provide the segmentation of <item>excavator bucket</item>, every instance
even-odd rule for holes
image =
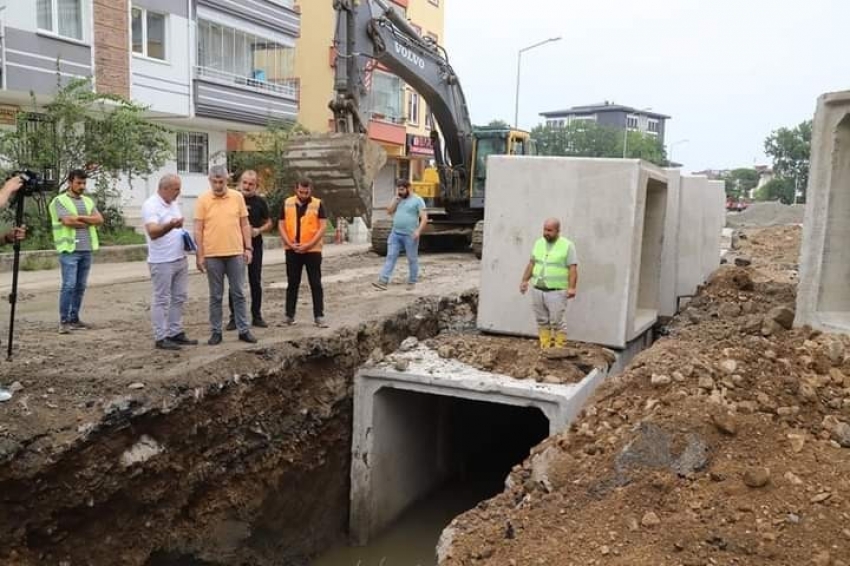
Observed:
[[[371,226],[372,184],[377,174],[386,163],[387,157],[383,148],[363,134],[351,134],[334,133],[326,134],[296,136],[291,139],[283,157],[284,165],[297,175],[312,179],[315,195],[323,201],[331,218],[362,216],[367,225]]]

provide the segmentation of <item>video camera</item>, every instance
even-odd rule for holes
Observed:
[[[16,176],[22,178],[23,184],[18,193],[22,196],[32,196],[41,193],[49,192],[52,188],[53,184],[37,173],[31,170],[20,170],[18,171],[13,171],[9,178]]]

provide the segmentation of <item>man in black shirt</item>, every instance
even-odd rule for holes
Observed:
[[[240,177],[240,188],[248,210],[249,218],[249,223],[252,229],[252,244],[253,252],[252,259],[248,267],[248,276],[251,299],[252,326],[266,329],[267,325],[262,316],[262,283],[261,279],[263,258],[263,238],[262,234],[270,229],[272,225],[268,204],[264,198],[257,193],[258,183],[258,176],[255,170],[246,170]],[[227,330],[236,330],[236,325],[233,313],[233,299],[229,296],[230,320],[227,326]]]
[[[327,213],[321,200],[312,196],[312,182],[308,179],[300,179],[296,185],[294,195],[286,199],[282,208],[279,224],[279,230],[286,252],[287,286],[285,320],[286,324],[293,324],[295,320],[295,313],[302,272],[306,268],[312,296],[314,321],[317,327],[325,328],[323,291],[321,279],[322,248],[323,240],[327,226]]]

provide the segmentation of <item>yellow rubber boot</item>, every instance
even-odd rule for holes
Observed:
[[[565,348],[567,341],[567,335],[562,331],[556,331],[554,335],[554,348]]]
[[[541,349],[545,350],[551,347],[552,334],[550,328],[539,328],[538,331],[539,340]]]

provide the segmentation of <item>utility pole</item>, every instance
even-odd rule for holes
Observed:
[[[521,76],[521,68],[522,54],[527,51],[539,47],[548,43],[555,42],[563,39],[560,37],[553,37],[521,49],[518,51],[517,66],[516,88],[515,103],[515,114],[514,127],[518,129],[520,88]]]

